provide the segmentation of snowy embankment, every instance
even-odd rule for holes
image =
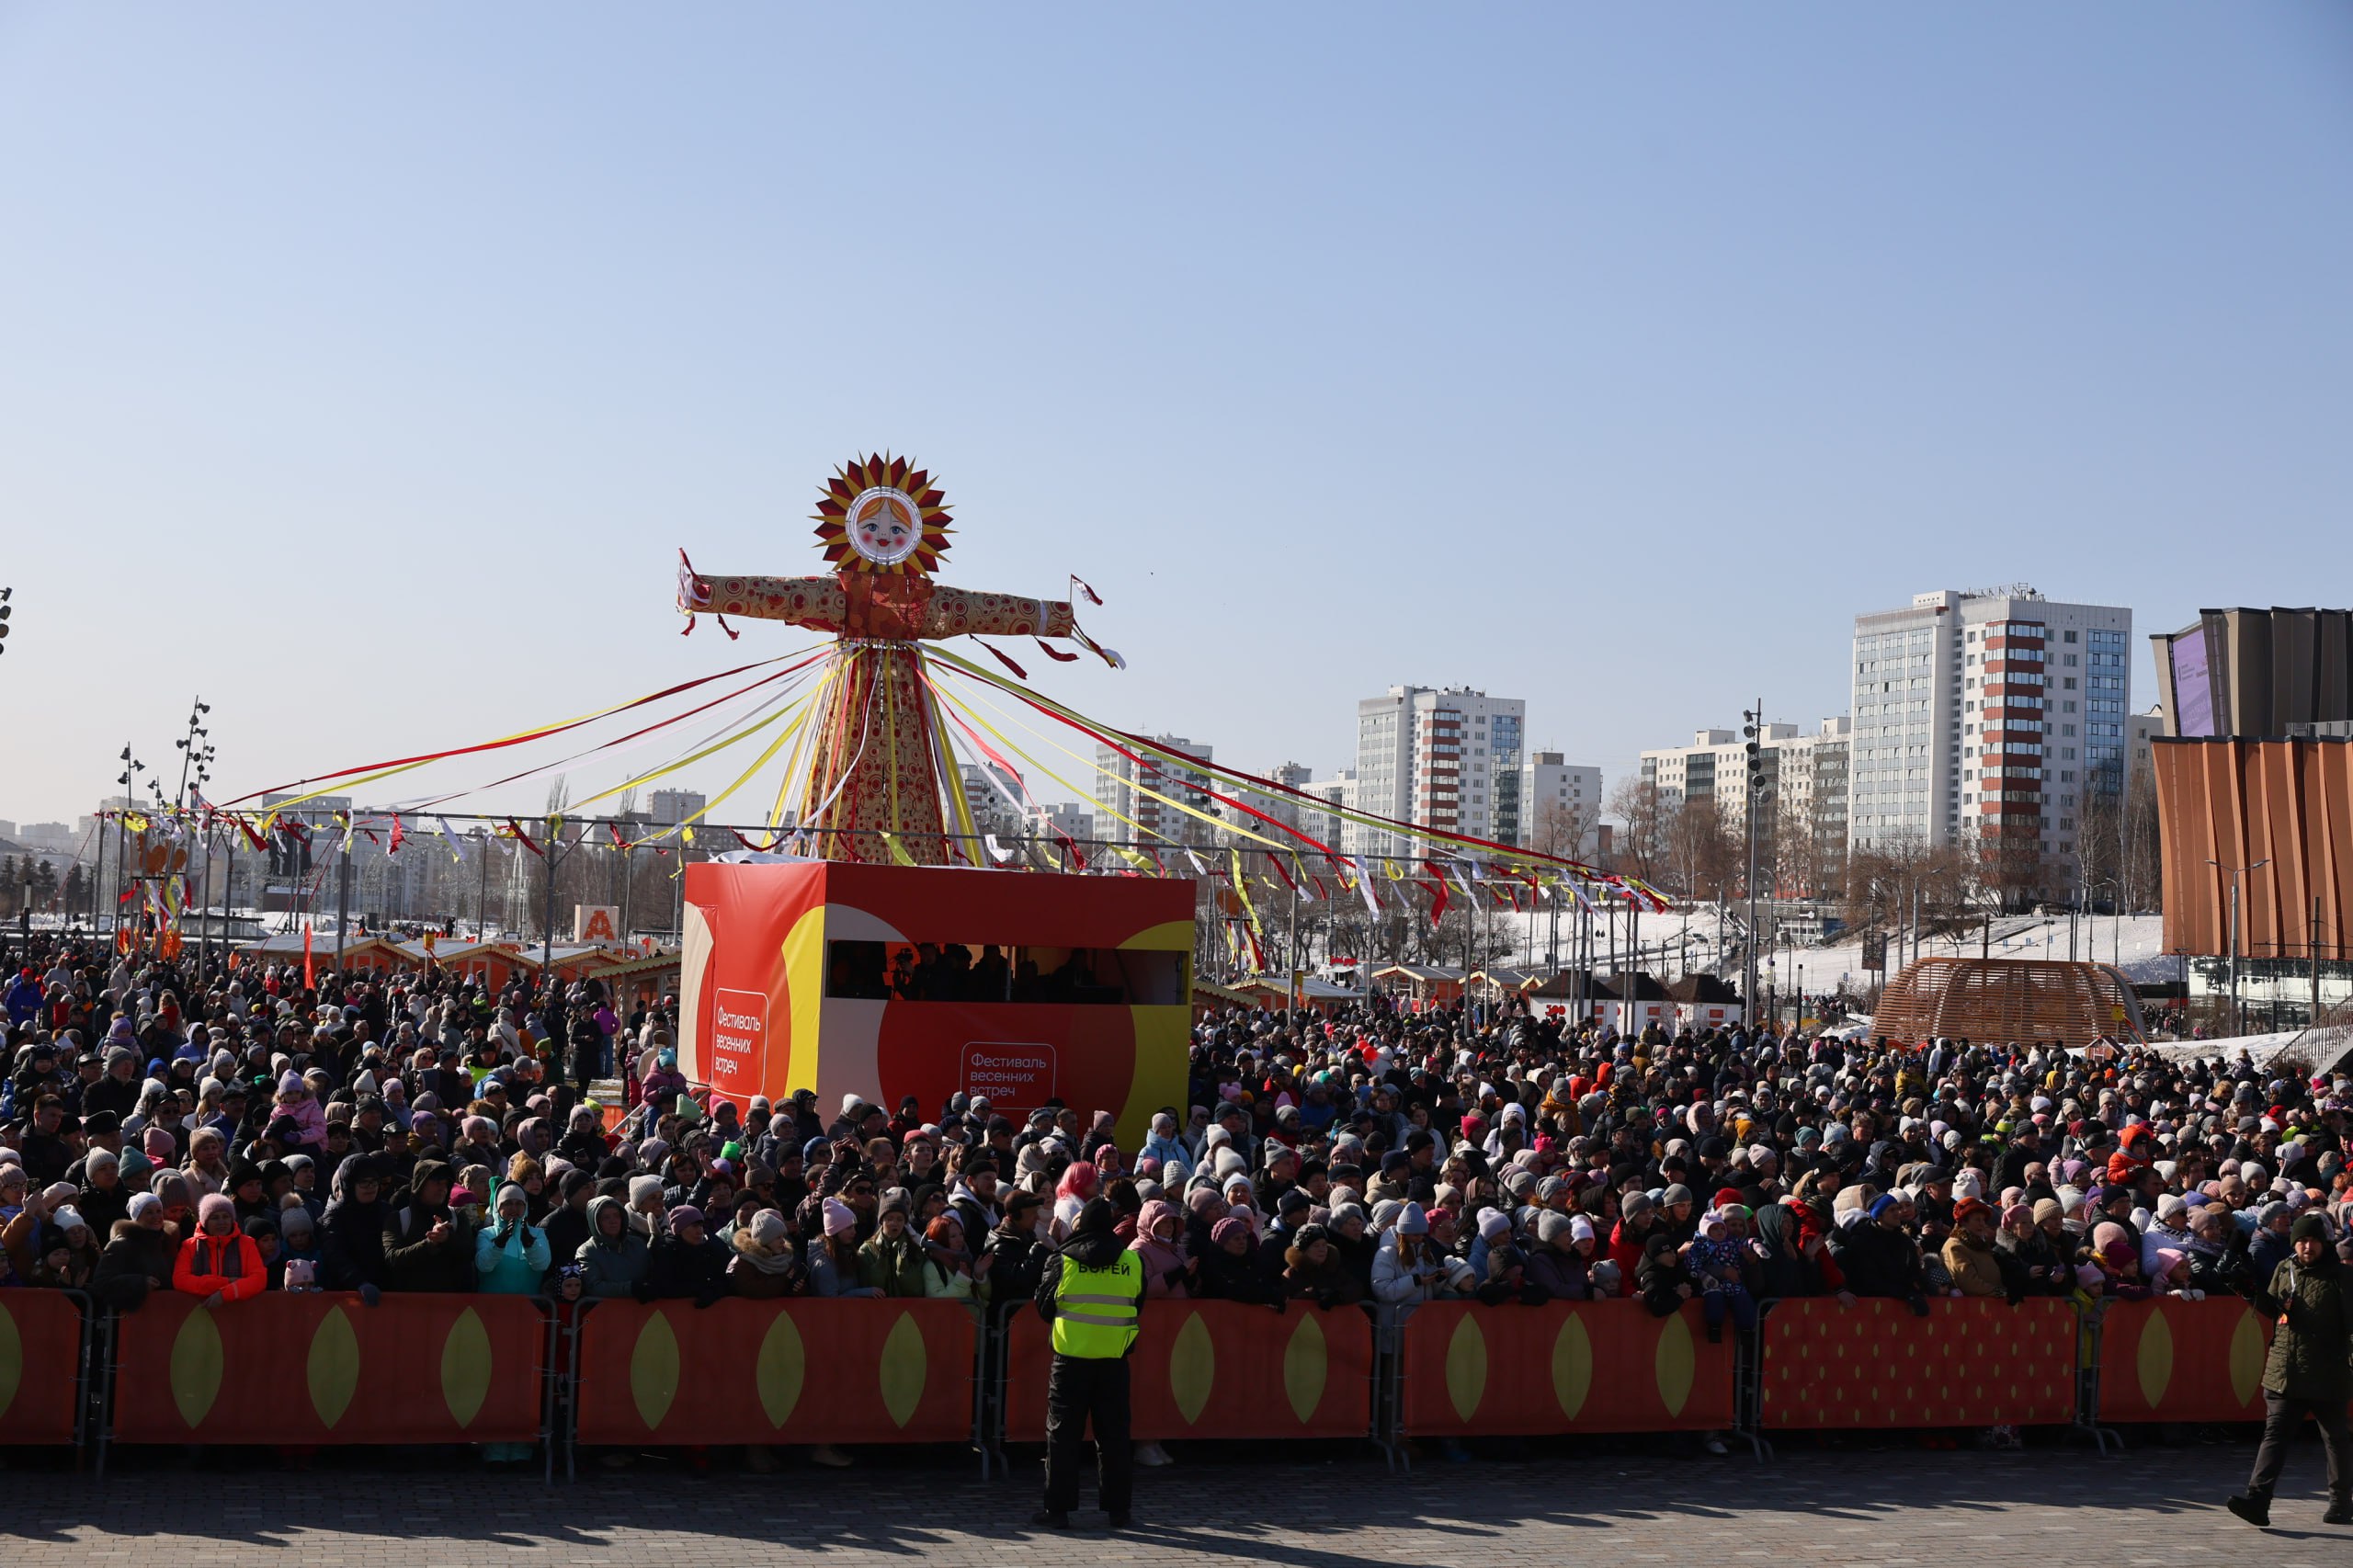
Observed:
[[[1920,957],[1977,956],[1982,949],[1994,958],[2086,960],[2116,964],[2137,983],[2183,979],[2183,959],[2163,953],[2161,915],[2082,916],[2075,924],[2073,951],[2067,917],[1995,917],[1988,944],[1978,927],[1958,936],[1924,939]],[[1738,964],[1736,913],[1728,923],[1732,935],[1720,951],[1716,913],[1711,908],[1642,916],[1635,937],[1642,949],[1640,966],[1664,980]],[[1849,931],[1832,943],[1813,947],[1779,944],[1766,950],[1776,989],[1793,986],[1801,968],[1807,993],[1865,989],[1860,937]],[[1499,912],[1494,916],[1495,935],[1512,941],[1513,963],[1546,969],[1550,918]],[[1606,972],[1614,968],[1607,928],[1596,926],[1596,966]],[[1573,920],[1565,915],[1558,922],[1562,964],[1572,962]],[[1616,934],[1621,951],[1629,939],[1622,916]],[[1896,961],[1895,935],[1890,932],[1889,962]]]

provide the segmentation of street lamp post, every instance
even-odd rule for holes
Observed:
[[[2231,876],[2231,895],[2229,919],[2229,994],[2232,1028],[2234,1036],[2244,1034],[2244,1021],[2240,1000],[2239,962],[2240,878],[2268,866],[2268,858],[2245,867],[2232,866],[2211,858],[2206,862]]]

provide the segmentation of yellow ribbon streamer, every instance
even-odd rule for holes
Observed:
[[[1258,915],[1249,895],[1239,848],[1230,848],[1232,874],[1234,887],[1253,931],[1263,934]]]

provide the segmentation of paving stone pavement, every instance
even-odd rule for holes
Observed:
[[[233,1468],[219,1457],[123,1456],[103,1483],[17,1457],[0,1474],[0,1560],[13,1568],[304,1564],[304,1568],[453,1568],[537,1561],[697,1568],[806,1551],[830,1561],[972,1566],[1274,1562],[1291,1568],[1352,1568],[1367,1561],[1437,1568],[1524,1568],[1524,1564],[1802,1563],[2139,1568],[2179,1562],[2321,1568],[2353,1565],[2353,1531],[2321,1526],[2321,1450],[2308,1442],[2294,1449],[2272,1533],[2260,1536],[2216,1506],[2245,1471],[2251,1445],[2153,1449],[2104,1459],[2069,1448],[2009,1454],[1913,1449],[1783,1452],[1776,1460],[1677,1459],[1606,1448],[1454,1464],[1429,1460],[1392,1475],[1376,1460],[1264,1463],[1203,1444],[1174,1469],[1139,1473],[1137,1529],[1110,1537],[1095,1512],[1068,1535],[1029,1529],[1039,1472],[1033,1461],[985,1483],[970,1462],[885,1462],[830,1472],[790,1461],[768,1477],[654,1460],[546,1488],[534,1474],[377,1469],[351,1456],[326,1456],[306,1472]]]

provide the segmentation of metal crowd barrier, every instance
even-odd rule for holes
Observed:
[[[2083,1319],[2064,1299],[1933,1301],[1926,1325],[1901,1301],[1763,1300],[1754,1334],[1725,1328],[1730,1360],[1691,1341],[1697,1306],[1660,1321],[1631,1301],[1523,1306],[1449,1302],[1325,1309],[1294,1301],[1287,1312],[1185,1301],[1146,1302],[1166,1364],[1151,1370],[1162,1436],[1233,1435],[1235,1391],[1251,1388],[1270,1438],[1290,1426],[1346,1440],[1354,1401],[1329,1403],[1336,1371],[1351,1376],[1364,1342],[1338,1325],[1360,1315],[1370,1332],[1361,1433],[1392,1469],[1407,1464],[1410,1439],[1676,1430],[1728,1432],[1768,1459],[1776,1431],[2065,1424],[2106,1452],[2123,1446],[2116,1423],[2259,1420],[2262,1334],[2241,1301],[2113,1303]],[[969,1441],[987,1479],[1006,1464],[1008,1441],[1035,1442],[1036,1391],[1012,1389],[1017,1333],[1035,1370],[1039,1324],[1023,1303],[978,1315],[967,1358],[953,1302],[722,1301],[702,1320],[690,1302],[560,1302],[542,1297],[383,1297],[472,1312],[484,1301],[528,1301],[538,1317],[537,1429],[517,1430],[507,1360],[483,1359],[476,1385],[442,1368],[446,1399],[472,1403],[451,1433],[421,1433],[371,1420],[336,1426],[357,1381],[358,1340],[317,1347],[326,1317],[344,1308],[339,1337],[375,1327],[354,1295],[333,1291],[272,1311],[315,1320],[308,1390],[329,1430],[298,1408],[280,1438],[260,1437],[230,1374],[253,1375],[256,1350],[222,1349],[214,1322],[188,1330],[194,1313],[234,1314],[252,1302],[209,1310],[160,1291],[137,1312],[153,1313],[140,1353],[152,1378],[158,1335],[173,1330],[168,1392],[188,1429],[177,1438],[157,1426],[158,1389],[142,1389],[135,1437],[124,1432],[125,1331],[139,1316],[104,1308],[83,1291],[38,1291],[69,1303],[76,1319],[66,1438],[101,1473],[116,1442],[279,1441],[285,1444],[529,1440],[540,1446],[543,1480],[576,1477],[584,1406],[594,1415],[589,1441],[650,1444]],[[19,1340],[20,1390],[0,1405],[0,1441],[57,1447],[53,1379],[35,1390],[16,1313],[0,1329]],[[614,1346],[601,1372],[591,1363],[589,1326],[599,1316],[637,1320],[625,1370]],[[467,1437],[468,1423],[491,1403],[508,1413],[503,1437]],[[399,1375],[413,1383],[424,1347],[404,1343]],[[1730,1381],[1727,1406],[1705,1385],[1720,1368]],[[847,1340],[825,1331],[827,1318],[858,1325]],[[36,1296],[28,1290],[0,1296],[0,1310]],[[722,1367],[739,1369],[751,1392],[727,1383]],[[1635,1394],[1663,1409],[1626,1415]],[[2104,1369],[2113,1331],[2120,1367]],[[217,1418],[235,1435],[206,1437]],[[281,1346],[272,1370],[292,1372]]]

